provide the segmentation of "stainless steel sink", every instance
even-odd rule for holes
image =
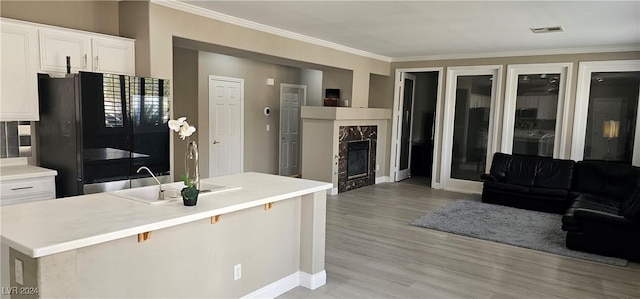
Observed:
[[[147,186],[110,192],[110,194],[123,198],[135,201],[152,205],[161,205],[181,201],[182,199],[180,192],[184,185],[182,182],[173,182],[175,183],[163,184],[163,186],[165,200],[158,200],[158,193],[159,187],[156,185]],[[200,193],[198,197],[199,200],[213,194],[216,194],[221,192],[237,190],[241,189],[241,187],[229,186],[223,186],[206,183],[200,183]]]

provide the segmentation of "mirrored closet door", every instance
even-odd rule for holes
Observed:
[[[499,102],[497,98],[499,94],[501,66],[478,66],[474,67],[452,67],[447,69],[447,80],[444,122],[442,162],[442,181],[444,189],[480,192],[482,188],[480,180],[480,175],[486,172],[490,164],[491,155],[497,147],[495,143],[496,132],[495,125],[499,109]]]
[[[576,115],[574,119],[574,132],[571,155],[573,160],[593,159],[613,161],[640,166],[640,134],[639,119],[640,60],[631,60],[627,61],[589,62],[580,63],[578,78],[576,102]]]
[[[568,92],[567,87],[572,65],[568,63],[555,64],[509,65],[507,71],[507,84],[505,94],[505,115],[503,129],[502,152],[508,153],[563,158],[567,147],[567,143],[564,137],[567,136],[567,107],[565,103],[568,98]]]

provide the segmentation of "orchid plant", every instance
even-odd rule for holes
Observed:
[[[184,175],[181,177],[186,187],[182,192],[183,196],[191,197],[196,196],[198,191],[196,187],[197,182],[198,178],[197,159],[197,147],[194,142],[190,142],[185,161],[185,166],[187,167],[186,172],[188,174],[190,173],[189,168],[187,164],[187,159],[194,159],[195,163],[193,170],[195,171],[193,178],[188,175]],[[181,117],[176,120],[169,120],[168,125],[170,129],[178,133],[181,139],[184,140],[188,137],[192,135],[196,130],[195,126],[190,126],[186,120],[186,117]]]
[[[183,140],[187,137],[191,136],[196,130],[195,126],[190,126],[187,122],[185,117],[181,117],[176,120],[169,120],[168,123],[169,128],[173,130],[179,134],[182,140]]]

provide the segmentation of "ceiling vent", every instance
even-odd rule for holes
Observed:
[[[560,26],[555,26],[551,27],[546,27],[534,28],[530,28],[530,30],[534,33],[547,33],[558,32],[562,32],[564,31],[562,27]]]

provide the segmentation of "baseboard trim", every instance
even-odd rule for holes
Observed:
[[[277,281],[244,296],[241,298],[275,298],[293,289],[298,286],[301,286],[313,290],[325,284],[326,284],[326,271],[325,270],[313,275],[300,271],[296,272]]]
[[[375,182],[375,184],[386,183],[386,182],[390,182],[390,177],[388,176],[382,176],[380,177],[376,177]]]
[[[309,274],[305,272],[299,272],[300,276],[300,286],[302,286],[311,290],[314,290],[321,286],[322,286],[326,284],[326,271],[324,270],[320,272],[313,275]]]

